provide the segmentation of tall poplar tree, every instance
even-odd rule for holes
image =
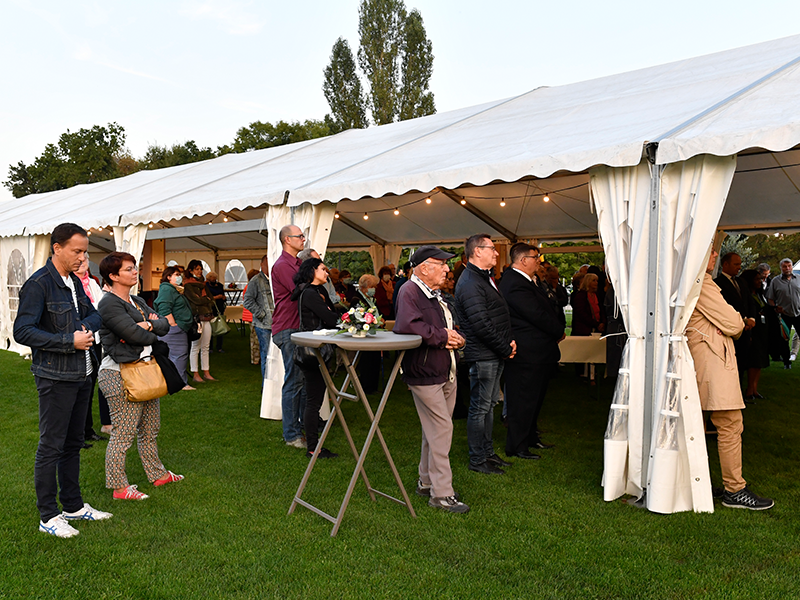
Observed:
[[[324,91],[334,117],[346,128],[356,126],[357,119],[343,117],[354,113],[344,111],[345,107],[358,106],[369,110],[374,123],[379,125],[436,113],[433,94],[428,88],[433,66],[432,43],[427,37],[422,18],[417,9],[407,13],[403,0],[362,0],[359,10],[359,36],[360,44],[357,54],[361,74],[368,85],[366,92],[361,91],[359,74],[356,70],[349,47],[341,37],[334,46],[330,64],[325,70]]]

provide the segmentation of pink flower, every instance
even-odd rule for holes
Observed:
[[[364,319],[367,324],[371,324],[375,322],[375,318],[373,314],[371,313],[367,313],[364,315]]]
[[[342,322],[350,322],[350,317],[348,313],[344,313],[341,318]]]

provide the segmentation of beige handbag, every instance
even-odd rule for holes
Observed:
[[[156,399],[168,395],[168,388],[162,372],[154,357],[146,357],[133,362],[120,364],[120,371],[127,400],[133,402],[141,402]]]

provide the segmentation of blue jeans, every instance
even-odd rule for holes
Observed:
[[[274,334],[272,340],[281,351],[285,372],[281,403],[282,409],[283,435],[285,442],[290,442],[302,436],[302,426],[301,421],[306,402],[306,398],[304,386],[304,378],[301,370],[295,365],[293,358],[295,346],[291,341],[291,334],[300,331],[296,329],[287,329]]]
[[[494,454],[492,438],[493,426],[493,408],[499,402],[500,380],[504,366],[503,360],[496,359],[487,361],[479,361],[471,365],[469,372],[470,380],[470,404],[467,423],[467,432],[469,452],[469,461],[471,465],[480,465],[490,456]]]
[[[187,382],[187,373],[186,369],[189,352],[189,347],[188,334],[176,325],[170,327],[169,332],[165,335],[158,338],[167,344],[169,349],[169,357],[177,369],[185,385]]]
[[[271,330],[257,327],[254,327],[259,344],[262,378],[262,385],[265,378],[267,361],[271,335]]]

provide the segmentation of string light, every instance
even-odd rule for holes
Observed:
[[[91,236],[92,234],[91,230],[88,230],[87,232],[87,236]]]
[[[501,207],[505,207],[506,205],[506,203],[504,199],[505,198],[501,199],[500,205]]]
[[[462,205],[466,205],[466,199],[461,199],[460,204]]]
[[[425,199],[426,204],[431,204],[432,201],[430,197],[429,197]]]
[[[109,229],[109,233],[112,238],[114,234],[113,229]]]
[[[154,225],[151,221],[151,224],[150,222],[148,226],[151,230],[154,226]]]
[[[334,217],[335,219],[339,219],[340,217],[340,215],[338,211],[336,213],[335,211]]]
[[[394,211],[394,215],[397,216],[400,214],[400,210],[399,212],[398,208],[395,208]]]
[[[224,222],[228,222],[228,217],[226,216],[224,216],[223,219]]]
[[[365,212],[363,216],[364,221],[369,219],[369,215]]]
[[[550,200],[550,198],[548,194],[545,194],[543,198],[544,203],[545,202],[549,202]]]

